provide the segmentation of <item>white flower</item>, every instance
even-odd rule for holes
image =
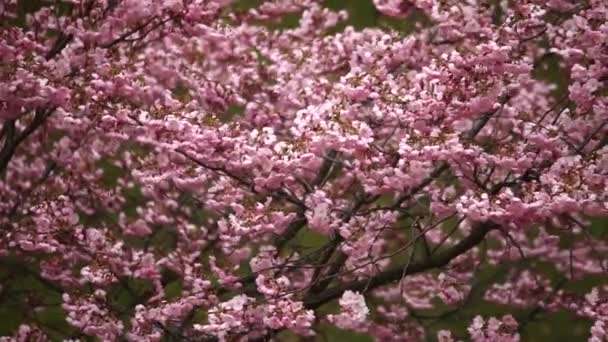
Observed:
[[[354,292],[349,290],[345,291],[341,298],[340,297],[339,303],[344,313],[348,313],[351,319],[355,321],[362,321],[366,318],[369,313],[369,310],[365,302],[365,297],[358,292]]]

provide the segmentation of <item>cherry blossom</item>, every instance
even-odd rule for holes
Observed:
[[[590,323],[585,340],[600,342],[608,337],[607,283],[602,277],[608,270],[605,218],[608,214],[608,4],[604,1],[368,0],[375,27],[353,27],[347,10],[331,9],[325,1],[268,0],[255,2],[222,0],[77,0],[48,2],[0,0],[0,251],[0,306],[13,297],[24,311],[3,339],[19,341],[92,338],[106,341],[131,340],[280,341],[288,336],[319,336],[328,325],[366,335],[380,341],[415,341],[436,338],[440,341],[523,341],[529,322],[545,312],[566,311]],[[36,314],[50,308],[60,313],[63,330],[49,326]],[[479,300],[499,304],[509,312],[475,312]],[[462,331],[450,330],[444,318],[462,313]]]

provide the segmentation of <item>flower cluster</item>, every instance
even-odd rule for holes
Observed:
[[[467,330],[471,337],[472,341],[481,342],[491,341],[510,342],[517,342],[521,340],[517,331],[518,324],[512,316],[507,315],[502,317],[500,320],[494,317],[490,317],[486,322],[481,316],[477,316]]]
[[[328,320],[340,328],[349,329],[356,329],[358,325],[360,325],[365,322],[369,312],[369,310],[365,302],[365,298],[361,294],[350,291],[345,291],[339,301],[339,304],[341,308],[341,312],[337,315],[329,315]]]

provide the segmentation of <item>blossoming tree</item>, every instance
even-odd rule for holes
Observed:
[[[608,339],[608,283],[603,275],[608,267],[608,229],[600,225],[608,210],[608,5],[604,0],[499,1],[469,0],[375,0],[367,15],[383,18],[385,24],[358,30],[348,25],[348,14],[312,0],[259,1],[254,7],[227,0],[98,0],[28,1],[0,0],[0,311],[6,313],[11,304],[22,309],[6,330],[5,340],[29,341],[69,339],[115,341],[279,341],[323,335],[329,326],[366,335],[380,341],[519,341],[529,325],[549,312],[565,311],[587,320],[586,339],[597,342]],[[481,301],[503,307],[503,314],[489,314],[472,303]],[[443,324],[465,311],[470,319],[460,328]],[[61,322],[49,322],[49,311]]]

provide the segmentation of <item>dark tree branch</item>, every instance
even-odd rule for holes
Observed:
[[[14,120],[10,120],[5,123],[3,128],[4,136],[5,134],[4,144],[0,152],[0,174],[2,174],[6,169],[18,146],[35,131],[45,123],[47,118],[53,113],[56,108],[52,107],[50,108],[37,110],[33,119],[25,129],[17,135]]]
[[[307,223],[304,210],[300,210],[294,220],[290,223],[285,231],[274,240],[277,250],[282,249],[286,244],[294,238],[297,234]],[[318,174],[310,188],[305,190],[308,192],[313,191],[315,186],[321,186],[326,182],[333,170],[336,162],[334,161],[338,154],[336,150],[330,150],[327,154],[327,156],[321,166]]]
[[[60,32],[60,33],[52,48],[45,54],[45,58],[46,60],[50,60],[54,58],[56,56],[73,40],[74,36],[71,34],[65,34],[64,32]]]
[[[483,241],[487,234],[492,230],[498,228],[498,225],[492,222],[478,223],[469,235],[457,244],[448,249],[436,254],[436,256],[423,261],[410,264],[405,273],[403,271],[403,265],[399,265],[365,280],[358,280],[327,289],[321,294],[310,295],[304,299],[305,306],[310,309],[314,309],[328,302],[341,296],[345,291],[350,290],[354,291],[371,290],[381,286],[386,285],[399,280],[404,276],[418,273],[442,267],[446,265],[452,260],[460,255],[465,253],[473,248]]]

